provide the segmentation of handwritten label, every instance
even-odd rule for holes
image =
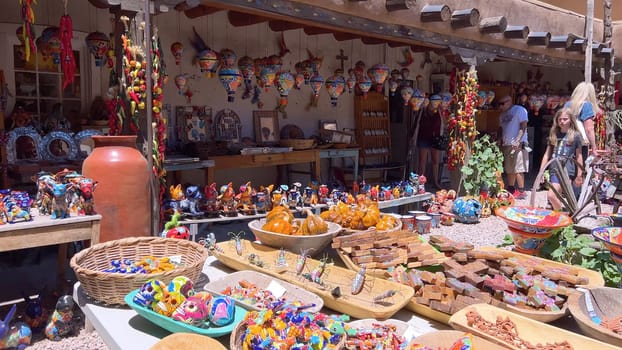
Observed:
[[[182,256],[180,255],[173,255],[175,256],[170,256],[169,259],[171,263],[179,266],[182,265]]]
[[[266,289],[274,295],[277,299],[282,297],[285,293],[287,289],[275,281],[273,280],[272,280]]]

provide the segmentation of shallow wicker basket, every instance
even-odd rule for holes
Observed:
[[[165,283],[169,283],[176,276],[185,276],[196,282],[199,278],[208,253],[202,245],[191,241],[169,238],[147,237],[132,237],[97,244],[74,255],[71,260],[70,264],[87,295],[92,298],[105,304],[125,305],[124,297],[132,291],[139,288],[149,279],[158,279]],[[160,273],[144,274],[127,274],[102,272],[109,267],[112,259],[126,259],[139,260],[147,256],[162,257],[181,256],[182,265],[172,270]]]

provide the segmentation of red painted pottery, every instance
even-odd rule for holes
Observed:
[[[149,178],[150,174],[147,161],[143,155],[136,149],[136,136],[93,136],[95,148],[83,163],[82,174],[87,177],[97,181],[97,187],[94,193],[95,209],[97,213],[102,215],[100,231],[100,242],[129,237],[150,235],[151,215]]]

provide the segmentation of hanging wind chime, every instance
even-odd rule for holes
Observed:
[[[60,20],[58,35],[60,40],[61,50],[60,48],[61,69],[63,74],[62,78],[63,86],[63,90],[74,83],[76,67],[75,59],[72,47],[71,41],[73,38],[73,29],[72,18],[68,15],[67,8],[67,0],[64,0],[64,14]]]
[[[19,0],[19,4],[21,5],[21,14],[23,22],[22,28],[22,40],[20,40],[24,43],[25,55],[25,61],[29,61],[31,51],[34,55],[37,50],[34,40],[35,37],[34,24],[35,19],[34,14],[32,7],[33,4],[37,4],[37,0]]]

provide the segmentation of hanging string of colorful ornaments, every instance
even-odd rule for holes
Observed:
[[[472,67],[467,71],[460,71],[456,73],[457,84],[455,94],[456,107],[455,111],[449,118],[448,123],[448,127],[450,139],[448,150],[448,168],[451,170],[459,169],[465,162],[469,145],[475,140],[477,133],[475,122],[475,117],[477,102],[479,85],[476,70]]]

